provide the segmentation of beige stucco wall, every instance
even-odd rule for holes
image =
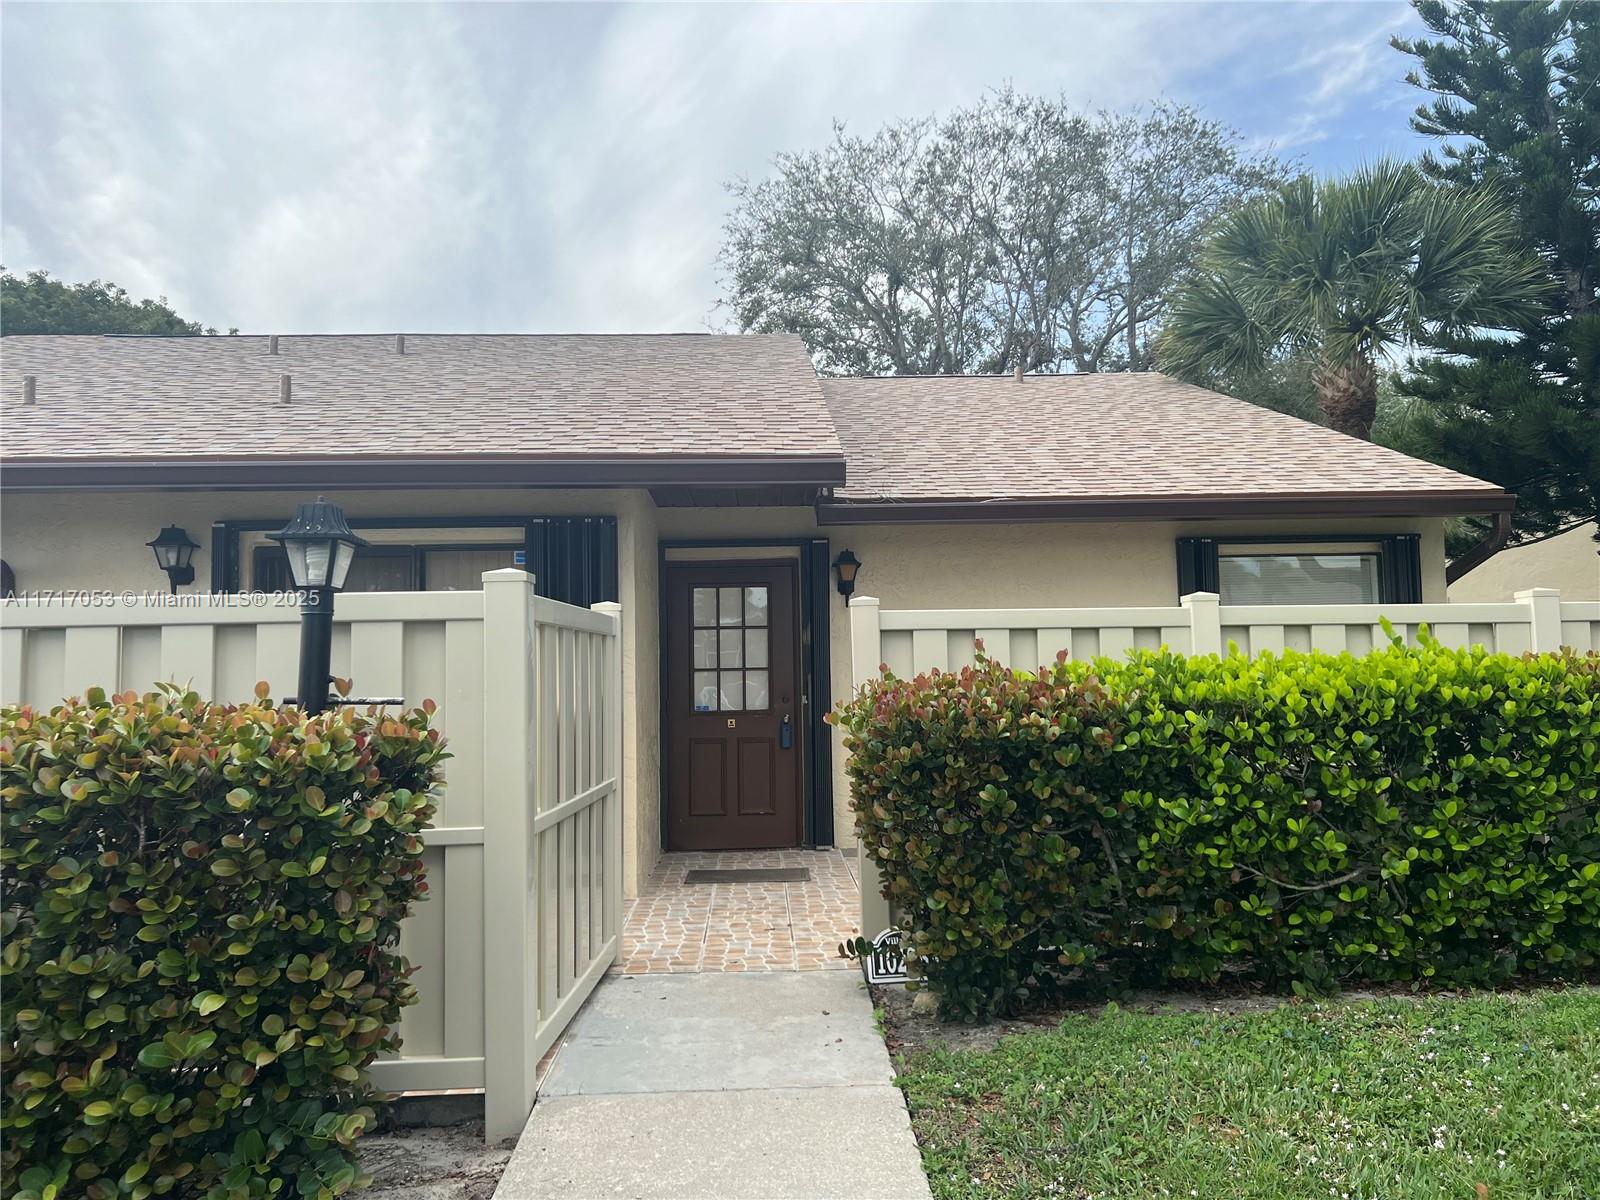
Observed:
[[[658,858],[661,838],[660,793],[661,746],[659,713],[660,683],[658,592],[658,559],[655,508],[646,492],[628,492],[619,517],[619,594],[627,597],[623,602],[624,775],[627,800],[624,808],[625,876],[630,896],[647,877]]]
[[[207,590],[211,579],[211,524],[223,520],[289,520],[297,504],[314,497],[301,492],[112,492],[89,494],[0,494],[0,555],[15,571],[19,590],[47,588],[127,588],[165,592],[168,585],[146,544],[166,524],[182,526],[201,547],[195,554],[196,590]],[[592,491],[472,490],[326,491],[326,498],[341,505],[352,519],[448,516],[616,515],[620,517],[639,493],[596,489]]]
[[[1545,541],[1502,551],[1449,587],[1449,599],[1456,602],[1490,602],[1511,600],[1515,591],[1533,587],[1547,587],[1559,590],[1564,600],[1600,601],[1600,544],[1596,540],[1596,524],[1590,523]]]
[[[769,537],[828,537],[831,555],[848,546],[862,562],[856,593],[878,597],[885,608],[1081,607],[1166,605],[1178,603],[1175,540],[1179,536],[1372,534],[1410,532],[1421,534],[1424,601],[1445,600],[1443,526],[1435,519],[1353,521],[1058,523],[998,525],[818,527],[809,509],[658,509],[657,526],[662,540]],[[843,598],[830,588],[831,670],[834,704],[848,697],[852,690],[847,607]],[[833,759],[836,840],[846,844],[853,838],[841,734],[836,732]]]
[[[707,540],[764,537],[828,537],[832,554],[848,546],[863,562],[857,590],[893,608],[1054,607],[1175,604],[1177,600],[1175,537],[1240,534],[1295,536],[1420,532],[1426,601],[1445,600],[1442,526],[1438,520],[1082,523],[1005,525],[818,527],[810,509],[659,509],[643,490],[330,492],[353,518],[577,514],[617,516],[619,597],[623,606],[625,846],[625,871],[631,895],[656,861],[660,839],[658,540]],[[0,498],[0,555],[13,566],[21,589],[86,587],[164,590],[165,582],[145,544],[165,524],[183,525],[203,547],[196,554],[197,590],[209,585],[211,523],[217,520],[287,518],[302,496],[287,493],[209,492],[78,495],[8,495]],[[844,600],[830,587],[833,700],[844,699],[851,691],[848,620]],[[842,755],[834,746],[836,840],[852,839]]]

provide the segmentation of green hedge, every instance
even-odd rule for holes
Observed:
[[[1518,976],[1560,978],[1593,975],[1600,960],[1600,656],[1506,656],[1423,643],[1359,657],[1301,654],[1188,658],[1162,651],[1014,673],[982,657],[973,669],[872,683],[832,717],[846,728],[857,830],[897,908],[914,968],[937,990],[946,1014],[969,1017],[1013,1008],[1041,989],[1248,979],[1276,988],[1327,990],[1345,981],[1429,980],[1441,984],[1490,984]]]
[[[351,1145],[373,1121],[376,1094],[361,1072],[376,1054],[398,1046],[393,1026],[413,994],[397,944],[399,922],[424,892],[420,831],[431,817],[443,747],[427,708],[397,715],[340,708],[310,719],[290,708],[212,705],[175,689],[108,699],[98,689],[47,714],[27,708],[0,709],[0,795],[3,799],[4,950],[0,957],[4,1054],[3,1191],[6,1198],[335,1196],[361,1181]]]

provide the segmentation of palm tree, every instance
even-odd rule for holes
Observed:
[[[1541,262],[1523,247],[1512,210],[1492,191],[1434,185],[1408,164],[1382,160],[1341,179],[1319,181],[1304,175],[1271,196],[1253,201],[1222,221],[1203,250],[1198,272],[1176,299],[1157,351],[1162,369],[1197,381],[1250,373],[1283,356],[1309,355],[1316,364],[1313,380],[1320,408],[1331,428],[1364,439],[1369,438],[1378,394],[1378,361],[1390,350],[1439,332],[1515,327],[1537,317],[1540,300],[1553,285]]]

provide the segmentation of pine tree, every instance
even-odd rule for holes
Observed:
[[[1444,334],[1429,341],[1435,355],[1413,360],[1398,389],[1421,402],[1417,419],[1406,423],[1403,448],[1504,486],[1519,494],[1512,541],[1537,541],[1600,517],[1600,122],[1600,6],[1573,3],[1413,0],[1414,7],[1436,38],[1394,39],[1395,47],[1419,60],[1407,80],[1435,97],[1415,110],[1413,129],[1442,143],[1422,159],[1421,168],[1438,181],[1496,187],[1516,207],[1522,230],[1557,280],[1540,321],[1513,339],[1477,332]]]

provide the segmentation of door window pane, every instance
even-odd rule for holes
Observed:
[[[696,711],[716,711],[718,707],[718,691],[716,673],[712,671],[695,671],[693,680],[694,694],[694,706]]]
[[[765,626],[768,622],[767,612],[768,600],[768,589],[764,587],[745,587],[744,592],[744,623],[753,626]]]
[[[693,666],[698,669],[705,668],[712,668],[716,666],[718,631],[708,630],[693,630]]]
[[[745,664],[750,667],[766,667],[768,663],[768,633],[766,629],[746,629],[745,634]]]
[[[693,613],[693,625],[698,626],[711,626],[717,624],[716,611],[716,589],[707,587],[695,587],[693,591],[692,603]]]
[[[1378,554],[1253,554],[1221,556],[1218,561],[1221,603],[1234,605],[1379,603]]]
[[[748,709],[766,709],[769,704],[768,672],[764,670],[753,670],[745,673],[745,691],[744,698]]]
[[[691,637],[692,700],[695,711],[746,711],[770,708],[770,642],[767,586],[691,587]]]

